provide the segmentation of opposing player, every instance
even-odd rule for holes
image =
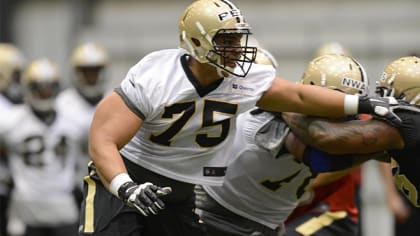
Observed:
[[[359,173],[352,169],[345,169],[347,170],[330,173],[320,173],[313,182],[311,186],[311,199],[301,202],[299,206],[288,218],[286,222],[286,235],[290,236],[295,235],[320,235],[324,236],[329,235],[341,235],[356,236],[358,232],[358,208],[356,204],[355,187],[358,179],[354,177]],[[336,54],[326,54],[316,58],[310,63],[305,72],[303,83],[326,87],[348,93],[363,95],[367,93],[368,89],[367,77],[362,66],[353,58]],[[347,117],[352,120],[361,117]],[[340,53],[344,50],[337,50],[336,52]],[[323,221],[328,221],[328,224],[324,224]],[[346,58],[341,60],[337,60],[337,58]]]
[[[416,57],[403,57],[391,62],[385,68],[383,74],[376,87],[376,91],[379,96],[392,96],[406,101],[406,105],[401,105],[399,109],[393,111],[402,118],[404,126],[399,127],[395,127],[385,122],[373,119],[355,122],[332,122],[328,120],[319,118],[307,117],[299,114],[287,113],[283,115],[286,121],[300,140],[314,147],[328,152],[337,154],[348,153],[368,153],[385,150],[389,153],[390,157],[394,160],[392,168],[395,183],[398,188],[415,207],[419,208],[420,204],[418,194],[420,187],[420,180],[417,171],[420,168],[418,164],[419,148],[420,108],[419,110],[420,98],[420,58]]]
[[[32,62],[25,71],[22,80],[24,91],[25,105],[17,107],[10,111],[7,116],[1,116],[0,129],[0,138],[5,146],[9,157],[10,167],[14,183],[10,207],[19,219],[27,226],[25,235],[67,235],[72,236],[77,234],[77,208],[71,193],[73,182],[76,157],[79,155],[77,141],[81,137],[64,117],[54,109],[55,98],[58,92],[60,75],[56,64],[47,59],[40,59]]]
[[[135,232],[141,235],[202,235],[197,217],[192,210],[194,206],[194,184],[217,185],[222,184],[229,156],[236,116],[258,105],[262,108],[273,111],[291,111],[324,116],[341,116],[358,112],[371,113],[381,107],[383,112],[378,114],[398,122],[398,118],[390,112],[387,98],[379,101],[343,94],[339,92],[313,86],[298,85],[275,76],[275,70],[269,66],[253,64],[257,49],[247,44],[250,28],[241,12],[232,2],[225,0],[198,0],[189,5],[179,20],[179,36],[181,48],[157,51],[149,54],[132,67],[119,87],[98,104],[90,130],[89,148],[92,161],[90,177],[86,179],[85,199],[81,222],[81,234],[124,235]]]
[[[350,170],[329,174],[329,180],[322,176],[317,176],[310,171],[308,167],[296,159],[283,144],[290,130],[281,118],[281,114],[269,112],[257,109],[238,116],[237,125],[232,153],[225,180],[222,186],[204,186],[196,188],[197,197],[196,205],[207,228],[209,235],[283,235],[285,231],[284,222],[301,201],[307,201],[313,198],[331,197],[334,192],[345,192],[343,185],[346,181],[342,179]],[[302,79],[302,83],[307,84],[319,85],[322,80],[326,87],[353,94],[366,92],[367,86],[352,87],[352,83],[345,83],[346,79],[364,85],[366,77],[361,66],[352,58],[340,55],[326,55],[316,58],[310,62]],[[350,208],[354,209],[354,202],[344,203],[332,205],[332,211],[337,212],[337,208],[345,212]],[[312,191],[317,186],[325,186],[328,191],[321,197]]]
[[[73,50],[71,58],[71,64],[73,71],[73,85],[60,93],[57,98],[57,108],[63,115],[67,117],[72,124],[84,134],[80,141],[80,145],[84,153],[78,157],[75,179],[75,188],[74,193],[79,206],[82,200],[83,177],[87,174],[87,165],[90,160],[88,153],[88,134],[90,126],[97,103],[105,96],[106,90],[106,79],[105,74],[108,63],[108,54],[104,47],[95,42],[87,42],[79,45]]]
[[[24,64],[24,57],[21,51],[15,46],[9,43],[0,43],[0,113],[4,115],[8,113],[9,109],[15,105],[21,104],[23,99],[21,86],[20,85],[20,79]],[[7,158],[5,154],[5,150],[0,149],[0,235],[6,235],[7,223],[8,221],[7,212],[11,182],[11,178],[7,162]]]

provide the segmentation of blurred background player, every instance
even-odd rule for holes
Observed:
[[[98,102],[102,99],[106,92],[106,79],[105,74],[108,63],[108,54],[105,48],[99,44],[94,42],[87,42],[81,44],[74,48],[71,57],[71,64],[73,73],[72,86],[62,91],[57,98],[57,109],[65,115],[69,120],[83,135],[80,141],[80,145],[83,151],[82,155],[78,158],[75,179],[75,188],[74,193],[79,207],[82,200],[82,194],[83,178],[87,174],[87,165],[90,159],[88,153],[88,134],[94,111]]]
[[[330,41],[332,42],[327,42],[323,44],[319,47],[317,48],[315,53],[315,57],[317,57],[328,54],[336,54],[348,56],[352,56],[348,48],[344,47],[343,44],[340,43],[336,41]]]
[[[7,116],[8,112],[12,106],[23,103],[22,89],[21,88],[20,79],[24,65],[24,57],[20,50],[12,44],[8,43],[0,43],[0,114],[3,116]],[[6,235],[8,219],[7,214],[7,209],[11,184],[11,178],[7,163],[6,149],[5,151],[0,143],[0,236],[4,236]]]
[[[332,173],[320,173],[311,184],[311,198],[305,201],[301,202],[300,206],[289,216],[286,225],[287,231],[286,235],[290,236],[301,235],[343,235],[354,236],[358,234],[359,212],[355,197],[355,187],[357,184],[359,171],[353,172],[360,167],[354,167],[354,168]],[[343,47],[334,43],[334,51],[330,47],[328,51],[318,50],[318,53],[329,52],[316,58],[311,62],[306,70],[302,80],[302,84],[316,85],[348,93],[363,95],[367,94],[368,90],[367,76],[362,66],[355,60],[350,57],[344,57],[348,60],[341,61],[334,59],[342,57]],[[320,49],[325,49],[328,47],[324,46]],[[350,117],[347,119],[353,119],[356,117]],[[336,54],[332,53],[336,50]]]
[[[283,223],[298,204],[302,196],[306,199],[311,197],[312,191],[304,192],[309,188],[330,183],[344,176],[352,170],[347,170],[328,174],[329,178],[323,177],[319,178],[312,174],[308,167],[293,157],[283,145],[289,129],[282,120],[280,114],[256,109],[238,116],[237,127],[233,149],[225,180],[222,186],[196,186],[196,205],[201,218],[206,226],[209,235],[219,236],[272,235],[284,235],[285,231]],[[320,85],[320,81],[325,80],[328,88],[335,89],[352,94],[362,92],[366,87],[355,88],[347,86],[341,82],[349,78],[363,83],[365,76],[361,67],[351,58],[340,55],[326,55],[321,58],[317,58],[309,64],[302,80],[304,84]],[[259,48],[256,63],[273,65],[277,64],[268,52]],[[332,191],[339,190],[344,181],[339,181]],[[340,210],[346,211],[347,202]],[[342,230],[335,233],[346,232]]]
[[[26,69],[22,78],[25,104],[10,111],[7,117],[1,115],[0,130],[0,136],[6,148],[14,184],[11,196],[11,202],[10,207],[17,218],[21,220],[26,226],[25,236],[49,236],[64,235],[73,236],[77,234],[77,227],[78,211],[71,192],[74,185],[75,162],[80,152],[77,143],[80,135],[74,127],[55,108],[55,100],[60,88],[60,75],[56,64],[47,59],[39,59],[32,62]]]

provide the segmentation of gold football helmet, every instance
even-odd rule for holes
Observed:
[[[108,63],[108,55],[105,48],[96,43],[88,42],[80,45],[74,49],[72,54],[71,61],[75,74],[75,86],[82,95],[88,99],[100,97],[104,94],[105,80],[104,70]]]
[[[28,66],[24,72],[22,80],[24,91],[24,96],[25,100],[35,111],[42,112],[47,112],[53,110],[54,108],[55,99],[58,94],[60,89],[59,84],[60,76],[59,71],[57,65],[50,60],[45,58],[35,60]]]
[[[327,54],[337,54],[341,55],[350,56],[350,53],[348,49],[338,42],[329,42],[322,45],[318,48],[316,52],[315,57],[318,57]]]
[[[22,102],[22,93],[20,83],[20,79],[21,75],[24,65],[24,58],[21,52],[18,48],[11,44],[7,43],[0,43],[0,91],[6,96],[14,103],[18,103]]]
[[[363,67],[354,59],[347,56],[336,54],[326,54],[312,60],[307,67],[302,78],[301,83],[311,85],[315,85],[341,91],[348,94],[356,94],[363,95],[367,94],[368,90],[367,77]]]
[[[244,77],[247,75],[256,56],[257,48],[248,45],[248,37],[251,33],[251,29],[238,8],[234,4],[227,0],[197,0],[192,3],[184,12],[180,18],[179,23],[180,46],[185,49],[196,59],[201,63],[208,63],[216,67],[221,76],[234,75]]]
[[[380,96],[392,96],[398,99],[402,99],[412,104],[420,105],[420,58],[413,56],[406,56],[393,61],[386,66],[383,72],[381,79],[377,83],[376,89],[376,93]]]

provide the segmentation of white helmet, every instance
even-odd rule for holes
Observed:
[[[80,45],[73,50],[71,61],[75,74],[75,86],[82,95],[87,98],[95,98],[100,97],[104,94],[105,86],[105,79],[104,70],[107,65],[108,61],[108,56],[106,51],[103,47],[96,43],[89,42]]]
[[[45,112],[52,111],[54,108],[55,99],[58,94],[60,90],[59,84],[60,76],[57,65],[50,60],[45,58],[41,58],[33,61],[26,69],[24,73],[22,78],[22,82],[24,90],[24,97],[27,103],[36,111],[41,112]]]
[[[351,55],[348,49],[344,47],[341,43],[333,41],[334,42],[329,42],[322,45],[317,49],[315,57],[318,57],[327,54],[338,54],[347,56],[351,56]]]
[[[0,91],[6,96],[14,103],[22,103],[22,90],[20,84],[20,79],[21,75],[24,65],[24,58],[21,52],[18,48],[11,44],[7,43],[0,43]]]
[[[184,11],[179,21],[180,46],[185,49],[197,60],[201,63],[208,63],[218,68],[219,73],[223,71],[235,76],[245,77],[249,71],[255,59],[257,48],[248,46],[248,37],[251,33],[250,27],[239,10],[234,4],[227,0],[196,0]]]

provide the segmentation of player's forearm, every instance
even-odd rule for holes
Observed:
[[[314,141],[318,141],[316,135],[320,135],[322,132],[321,128],[316,125],[311,125],[318,119],[313,117],[309,117],[305,115],[297,113],[292,113],[286,112],[288,113],[282,113],[282,116],[287,125],[289,126],[295,136],[296,135],[303,142],[306,144],[311,144],[311,146]]]
[[[335,154],[356,153],[373,153],[385,150],[402,148],[404,144],[398,130],[384,122],[376,120],[358,120],[343,122],[330,120],[322,118],[318,118],[308,117],[304,115],[295,113],[283,113],[283,118],[289,126],[294,134],[303,142],[326,152]]]
[[[346,95],[340,92],[316,86],[313,86],[298,84],[278,78],[273,83],[272,87],[268,90],[265,93],[256,105],[266,110],[282,112],[294,112],[317,116],[340,117],[345,115],[344,109],[345,101],[345,97],[351,95]],[[353,112],[357,111],[357,100],[355,100],[356,104],[353,104],[356,108]]]
[[[350,110],[346,111],[345,106],[345,97],[353,95],[347,95],[343,93],[329,89],[316,86],[307,85],[303,85],[296,94],[298,97],[296,107],[297,111],[295,112],[316,116],[341,117],[345,115],[350,112],[354,114],[357,113],[357,107],[351,111]]]
[[[91,141],[92,144],[89,146],[89,150],[91,158],[95,165],[100,175],[102,181],[105,187],[108,188],[110,183],[114,177],[121,173],[127,173],[124,163],[116,145],[110,142],[100,141]]]
[[[350,173],[358,167],[353,167],[346,169],[337,171],[321,173],[316,176],[316,177],[311,183],[308,187],[312,189],[315,188],[325,185],[329,184],[345,176]]]

